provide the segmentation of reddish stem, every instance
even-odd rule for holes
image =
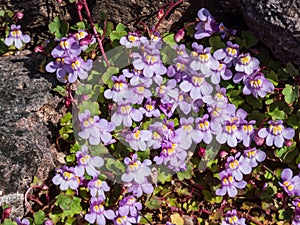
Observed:
[[[80,9],[77,4],[78,4],[78,1],[76,1],[76,5],[77,11],[79,18],[80,21],[84,20],[83,19],[81,11],[81,7]]]
[[[159,20],[156,25],[154,30],[157,31],[160,24],[170,12],[173,8],[182,3],[184,0],[180,0],[178,1],[175,3],[174,4],[172,0],[172,4],[173,3]]]
[[[86,0],[82,0],[82,2],[84,5],[86,11],[94,33],[100,48],[100,50],[103,56],[104,60],[105,61],[107,66],[110,67],[110,65],[107,58],[105,51],[103,47],[103,45],[98,33],[97,32],[96,27],[95,29],[95,25],[94,23],[88,6]]]

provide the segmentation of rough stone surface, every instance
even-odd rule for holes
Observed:
[[[1,57],[0,64],[0,149],[0,202],[2,206],[5,203],[14,207],[20,207],[19,201],[24,200],[20,197],[24,194],[32,181],[33,176],[37,176],[40,180],[47,180],[49,173],[58,163],[55,153],[55,149],[51,143],[55,143],[55,137],[57,130],[56,126],[62,114],[57,104],[62,101],[58,96],[54,96],[51,91],[56,82],[55,76],[51,75],[42,75],[37,72],[38,58],[34,57],[29,58],[25,56],[13,56],[9,57]],[[17,208],[13,208],[13,212],[16,216],[23,213]],[[6,202],[11,200],[13,202]]]
[[[300,68],[300,0],[266,0],[262,1],[252,0],[231,0],[231,4],[236,4],[240,9],[244,16],[245,21],[257,37],[267,46],[271,49],[275,57],[286,63],[290,60],[292,62]]]

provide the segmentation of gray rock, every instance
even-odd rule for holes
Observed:
[[[58,96],[54,96],[51,90],[56,83],[56,79],[54,75],[42,75],[36,71],[40,61],[37,57],[30,58],[23,56],[12,56],[8,57],[1,57],[0,64],[0,166],[0,201],[1,205],[6,204],[13,207],[13,216],[22,216],[23,211],[18,209],[20,202],[24,200],[20,196],[25,193],[33,179],[35,175],[42,181],[46,180],[53,169],[58,163],[56,159],[57,152],[51,143],[55,143],[55,133],[58,132],[56,126],[59,119],[62,114],[57,106],[61,100]]]
[[[254,34],[267,46],[268,46],[275,56],[285,63],[291,61],[300,68],[300,0],[229,0],[232,4],[236,4],[240,9],[240,11],[243,15],[246,22]]]

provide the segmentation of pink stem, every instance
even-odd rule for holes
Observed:
[[[173,8],[182,3],[184,0],[180,0],[178,1],[169,7],[169,8],[159,20],[156,25],[154,30],[157,31],[160,24],[163,20],[170,12]],[[172,2],[173,4],[173,1]]]
[[[107,66],[110,67],[110,64],[109,63],[104,49],[103,46],[101,39],[99,38],[99,34],[98,34],[94,23],[88,6],[86,0],[82,0],[83,3],[86,11],[94,33],[95,35],[100,48],[100,50],[102,54]]]

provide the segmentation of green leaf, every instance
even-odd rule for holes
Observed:
[[[167,173],[164,171],[159,171],[158,176],[158,181],[162,183],[163,184],[166,182],[170,182],[172,179],[172,175],[168,173]]]
[[[17,225],[17,223],[12,221],[11,219],[5,219],[2,225]]]
[[[249,48],[255,46],[257,43],[258,45],[259,40],[250,32],[252,31],[247,30],[249,31],[242,31],[242,33],[241,37],[246,41],[246,46],[244,47]]]
[[[142,216],[139,223],[142,224],[149,224],[149,222],[152,222],[152,218],[153,214],[151,213],[146,213],[146,214]]]
[[[280,110],[278,107],[274,107],[276,108],[272,111],[269,111],[268,109],[268,113],[272,118],[274,120],[284,120],[286,118],[286,114],[284,110]]]
[[[255,110],[251,112],[249,116],[248,115],[249,120],[255,120],[257,125],[261,124],[262,121],[265,117],[265,115],[257,110]]]
[[[66,97],[67,95],[67,93],[65,87],[58,85],[52,90],[58,92],[61,96]]]
[[[125,26],[123,24],[119,23],[116,27],[116,30],[112,31],[110,34],[110,39],[111,41],[120,40],[121,38],[122,37],[126,35],[127,35],[127,31],[125,30]]]
[[[240,90],[232,90],[227,93],[227,94],[229,101],[233,104],[238,108],[239,106],[240,105],[244,103],[244,99],[239,95],[241,94]]]
[[[209,38],[209,43],[212,48],[212,50],[213,52],[219,49],[227,47],[225,46],[227,45],[223,42],[222,41],[220,36],[213,36]]]
[[[273,84],[275,86],[279,85],[278,84],[278,76],[272,69],[271,71],[267,71],[265,74],[265,77],[270,80]]]
[[[163,47],[160,52],[161,52],[162,60],[164,64],[171,65],[174,61],[174,60],[177,56],[177,54],[175,50],[176,49],[174,49],[169,45],[167,45]]]
[[[177,172],[177,176],[179,180],[190,179],[192,178],[193,172],[193,168],[191,164],[189,164],[191,163],[187,164],[187,169],[185,171],[181,172]]]
[[[112,22],[108,21],[106,24],[106,36],[110,36],[110,35],[114,28],[114,24]]]
[[[157,209],[161,208],[161,201],[158,197],[154,196],[152,196],[145,204],[145,206],[151,210],[152,209]]]
[[[45,219],[45,214],[42,210],[38,210],[40,211],[34,213],[33,217],[34,219],[34,223],[37,225],[43,224],[43,223]]]
[[[82,208],[80,203],[81,201],[81,199],[75,196],[68,195],[64,193],[62,193],[56,197],[57,201],[56,199],[55,205],[60,207],[63,211],[61,215],[62,217],[62,221],[64,221],[64,218],[69,217],[74,217],[74,215],[79,214],[82,212]]]
[[[115,174],[119,175],[124,173],[125,171],[125,167],[122,162],[121,162],[117,160],[111,159],[113,158],[109,158],[107,159],[106,160],[106,168]]]
[[[246,96],[246,102],[251,106],[252,106],[253,109],[262,109],[263,105],[261,99],[258,99],[251,95],[250,96]]]
[[[100,114],[99,108],[99,104],[97,102],[93,102],[89,100],[85,100],[87,101],[83,101],[79,106],[79,113],[83,113],[86,111],[84,110],[89,110],[91,116],[98,115]]]
[[[176,41],[174,39],[174,35],[175,37],[174,33],[168,33],[168,32],[164,34],[163,39],[164,42],[172,47],[176,44]]]
[[[111,78],[114,74],[118,74],[119,72],[119,68],[117,67],[109,67],[106,72],[102,75],[101,80],[102,78],[103,83],[109,85],[109,84],[113,85],[113,80],[112,82]]]
[[[4,43],[4,39],[2,37],[0,40],[0,55],[1,55],[7,52],[8,48]]]
[[[299,74],[299,70],[295,68],[295,66],[290,62],[289,61],[286,65],[286,69],[285,67],[284,71],[292,76],[298,76]]]
[[[297,98],[298,100],[299,86],[294,86],[287,84],[286,84],[284,89],[283,89],[282,93],[284,96],[285,102],[288,104],[290,104],[293,103]]]
[[[54,34],[57,39],[59,39],[66,36],[69,30],[69,25],[66,21],[62,20],[60,20],[58,16],[56,16],[53,21],[48,25],[50,32],[50,33]]]

